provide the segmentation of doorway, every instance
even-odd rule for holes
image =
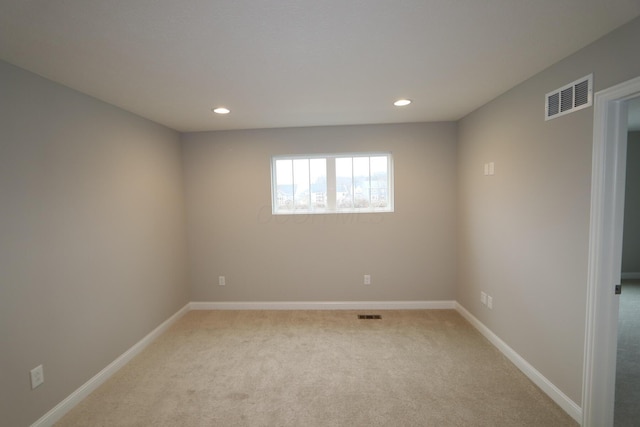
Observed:
[[[640,360],[640,194],[640,126],[640,96],[629,100],[627,104],[628,116],[628,126],[624,214],[621,279],[622,285],[619,306],[618,334],[616,368],[615,395],[614,426],[621,427],[637,425],[640,415]]]
[[[596,93],[594,100],[594,128],[590,233],[584,366],[582,406],[583,412],[583,426],[612,427],[614,420],[614,405],[619,305],[619,298],[614,291],[615,285],[620,284],[622,252],[627,138],[628,125],[627,120],[629,100],[640,95],[640,77]]]

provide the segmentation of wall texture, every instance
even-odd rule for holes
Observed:
[[[632,273],[634,277],[640,273],[640,130],[628,133],[627,164],[625,198],[624,229],[623,241],[622,270],[623,273]]]
[[[175,132],[14,67],[0,61],[0,271],[0,425],[23,426],[34,422],[188,302],[185,268],[186,248],[181,180],[179,135]],[[29,370],[40,364],[44,365],[45,383],[34,390],[30,389]]]
[[[459,124],[458,153],[458,244],[458,272],[457,300],[580,406],[581,401],[585,322],[593,120],[593,109],[589,108],[546,122],[544,118],[544,94],[593,72],[596,91],[640,75],[640,58],[637,54],[637,43],[640,38],[640,20],[636,19],[584,49],[535,76],[464,118]],[[479,302],[481,290],[494,297],[494,309],[490,310]],[[496,175],[487,177],[483,176],[483,163],[495,161]]]
[[[349,126],[199,133],[183,135],[185,182],[187,204],[192,298],[196,301],[357,301],[450,300],[454,297],[455,277],[455,194],[456,128],[454,123]],[[389,151],[393,153],[395,169],[395,213],[271,216],[270,163],[272,155],[353,152],[360,151]],[[363,285],[363,274],[372,274],[372,285]],[[226,276],[226,287],[218,286],[218,275]]]

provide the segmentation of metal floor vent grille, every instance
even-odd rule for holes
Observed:
[[[592,105],[592,89],[593,73],[558,89],[546,94],[545,99],[545,120],[549,120],[588,107]]]
[[[371,314],[367,315],[358,315],[358,319],[381,319],[381,315],[375,314]]]

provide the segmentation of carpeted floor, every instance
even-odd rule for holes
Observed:
[[[454,310],[368,311],[362,314],[382,314],[382,320],[358,320],[356,311],[191,311],[144,351],[64,417],[56,426],[511,426],[573,426],[577,424],[503,356]]]
[[[616,378],[614,427],[632,427],[640,425],[640,299],[640,279],[630,281],[623,281],[623,288],[620,297]]]

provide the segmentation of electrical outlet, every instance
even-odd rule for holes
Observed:
[[[493,307],[493,298],[491,296],[487,296],[487,307],[490,309],[494,308]]]
[[[218,285],[221,286],[225,286],[226,284],[225,276],[219,276]]]
[[[40,365],[30,371],[31,383],[31,388],[34,389],[42,384],[44,381],[43,365]]]
[[[483,305],[486,305],[487,303],[487,294],[485,292],[481,292],[480,300]]]
[[[365,276],[364,274],[364,284],[366,285],[370,285],[371,283],[371,275],[366,274]]]
[[[484,166],[484,175],[486,176],[490,176],[495,175],[495,163],[493,162],[489,162],[491,163],[485,163]]]

